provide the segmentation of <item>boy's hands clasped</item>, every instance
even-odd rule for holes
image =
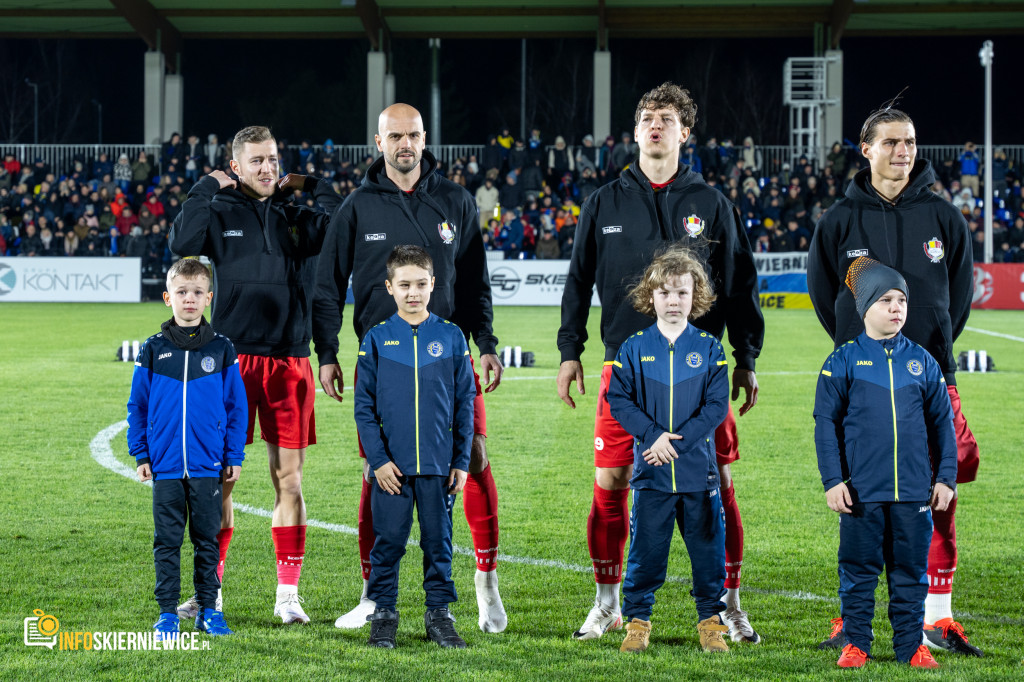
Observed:
[[[681,440],[682,436],[668,432],[663,432],[649,449],[643,452],[642,455],[645,461],[652,466],[661,466],[669,463],[678,458],[678,456],[671,442],[673,440]]]

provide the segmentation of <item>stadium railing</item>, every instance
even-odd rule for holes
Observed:
[[[76,160],[82,160],[88,173],[91,163],[102,153],[106,153],[113,164],[123,152],[127,154],[131,162],[135,161],[140,151],[145,151],[156,169],[160,169],[160,145],[119,144],[36,145],[28,144],[0,144],[0,157],[10,153],[24,165],[30,165],[39,157],[59,176],[70,172]],[[762,172],[768,173],[782,168],[783,163],[793,166],[793,161],[801,155],[789,146],[775,145],[760,145],[759,149],[762,156]],[[484,145],[428,145],[428,149],[445,167],[449,167],[457,160],[476,155],[479,160]],[[963,149],[962,145],[919,145],[918,150],[919,155],[932,161],[937,165],[947,158],[957,160]],[[335,145],[335,153],[339,161],[346,160],[357,166],[366,156],[378,157],[375,145]],[[1024,144],[1006,145],[995,144],[993,148],[1002,148],[1006,153],[1008,161],[1018,168],[1024,163]],[[297,145],[289,145],[289,149],[295,156],[301,148]],[[318,153],[322,152],[322,145],[311,145]]]

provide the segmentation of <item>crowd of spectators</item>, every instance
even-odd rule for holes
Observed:
[[[0,256],[140,257],[144,277],[161,279],[173,259],[167,247],[168,229],[195,181],[215,169],[225,170],[232,151],[212,134],[203,142],[194,134],[184,140],[176,133],[163,145],[158,160],[140,151],[136,158],[75,158],[70,169],[50,169],[41,158],[29,163],[7,154],[0,168]],[[566,259],[571,252],[581,204],[602,185],[615,179],[636,157],[638,149],[629,132],[597,142],[587,134],[577,146],[556,135],[549,145],[537,128],[523,141],[505,129],[490,137],[479,153],[438,165],[437,171],[465,188],[475,197],[486,246],[510,259]],[[807,251],[818,218],[843,195],[856,172],[867,165],[857,152],[836,142],[822,163],[802,156],[791,166],[775,158],[769,163],[749,136],[740,145],[710,137],[701,145],[693,135],[681,151],[681,160],[723,193],[739,210],[753,248],[759,252]],[[993,249],[997,262],[1024,262],[1024,208],[1019,171],[998,148],[993,155],[994,215]],[[974,144],[967,142],[960,155],[934,163],[938,180],[932,189],[961,209],[972,231],[976,260],[982,260],[984,207],[978,193],[983,167]],[[294,146],[280,140],[281,170],[325,177],[343,197],[357,187],[374,157],[367,155],[358,164],[340,157],[331,139],[318,146],[306,140]],[[297,194],[295,201],[313,201]]]

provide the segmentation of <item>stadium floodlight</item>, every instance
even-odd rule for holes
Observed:
[[[992,137],[992,64],[994,57],[993,42],[989,40],[984,42],[979,54],[981,65],[985,71],[985,122],[984,167],[984,263],[991,263],[993,259],[993,218],[995,206],[993,202],[993,187],[992,164],[993,158]]]

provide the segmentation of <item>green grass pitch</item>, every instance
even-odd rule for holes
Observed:
[[[23,620],[38,608],[59,618],[61,632],[148,631],[158,614],[153,597],[151,489],[100,466],[92,455],[108,448],[116,460],[131,467],[123,431],[114,426],[124,419],[132,366],[113,361],[122,339],[146,339],[170,313],[160,304],[5,304],[0,307],[0,372],[3,400],[0,521],[0,679],[480,679],[667,679],[732,680],[845,679],[851,675],[834,667],[835,653],[814,650],[838,611],[836,570],[837,516],[827,510],[814,459],[811,414],[815,377],[831,345],[811,311],[767,311],[765,350],[759,362],[760,404],[739,422],[742,458],[733,468],[746,535],[743,604],[765,641],[760,646],[734,645],[729,655],[709,656],[699,650],[688,583],[689,563],[680,540],[673,543],[668,584],[657,594],[651,650],[641,656],[620,655],[621,632],[580,644],[569,639],[588,611],[594,590],[584,533],[593,482],[592,430],[601,354],[595,309],[586,357],[587,392],[573,412],[555,396],[557,310],[553,308],[496,308],[495,329],[502,342],[536,352],[536,367],[508,370],[499,389],[488,395],[489,451],[500,496],[501,543],[500,582],[510,624],[505,634],[485,635],[477,630],[472,557],[460,552],[454,561],[454,577],[462,600],[452,608],[470,649],[455,652],[436,649],[423,635],[420,551],[411,546],[403,564],[399,602],[402,618],[396,652],[369,650],[365,633],[335,630],[333,620],[356,603],[361,587],[354,528],[361,466],[356,451],[350,386],[342,405],[317,395],[318,444],[307,455],[304,491],[311,520],[301,587],[311,625],[282,627],[272,615],[276,574],[267,516],[239,511],[224,584],[227,620],[237,635],[210,641],[209,650],[187,652],[52,650],[23,644]],[[983,451],[979,479],[959,490],[958,531],[960,555],[953,609],[987,657],[973,660],[938,654],[943,670],[923,675],[893,662],[883,587],[878,590],[875,657],[863,679],[1024,679],[1024,552],[1022,538],[1024,470],[1020,463],[1024,414],[1024,315],[1018,312],[976,311],[956,347],[988,350],[999,372],[959,376],[964,409]],[[271,510],[273,499],[263,444],[250,445],[235,500],[255,510]],[[348,381],[357,347],[347,319],[341,346]],[[464,550],[472,545],[460,508],[456,510],[455,544]],[[191,559],[185,551],[183,590],[190,590]]]

